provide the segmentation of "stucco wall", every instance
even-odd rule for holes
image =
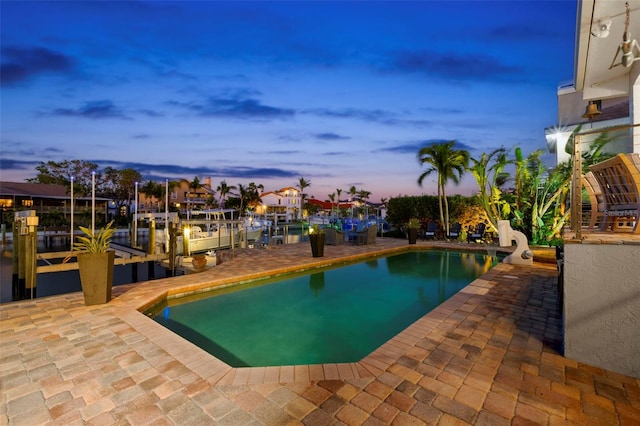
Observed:
[[[592,365],[635,377],[640,377],[640,245],[614,244],[565,244],[564,302],[565,330],[564,340],[566,357]]]

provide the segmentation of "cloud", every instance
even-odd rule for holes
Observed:
[[[391,126],[401,126],[424,127],[431,125],[433,122],[426,120],[417,120],[399,119],[395,113],[389,111],[379,110],[371,110],[355,108],[343,108],[339,109],[321,108],[302,110],[301,113],[332,118],[357,119]]]
[[[319,133],[321,134],[317,134],[314,136],[318,139],[325,140],[348,140],[352,138],[345,136],[343,136],[333,133]]]
[[[276,150],[272,151],[268,151],[264,153],[266,154],[283,155],[293,155],[298,154],[303,152],[304,151],[296,150]]]
[[[9,86],[29,79],[39,74],[50,72],[55,72],[62,73],[70,71],[74,65],[73,59],[61,53],[42,47],[21,47],[11,46],[2,48],[2,61],[0,68],[1,81],[3,86]]]
[[[401,154],[410,154],[417,155],[420,149],[427,146],[431,146],[439,143],[448,142],[451,140],[439,139],[429,139],[427,140],[405,143],[399,145],[381,148],[375,150],[372,152],[383,152]],[[469,145],[458,141],[455,141],[453,149],[472,151],[476,149]]]
[[[299,176],[300,172],[293,170],[289,170],[277,168],[254,167],[223,167],[219,168],[202,166],[203,167],[196,167],[182,166],[170,164],[153,164],[104,160],[88,160],[97,164],[102,168],[109,166],[119,169],[131,168],[136,170],[146,179],[162,180],[167,178],[171,179],[179,177],[192,176],[217,177],[227,179],[231,178],[246,179],[295,178]]]
[[[352,108],[333,109],[323,108],[316,108],[303,111],[305,113],[321,116],[337,118],[355,118],[370,121],[382,122],[392,118],[393,114],[387,111],[379,110],[371,110]]]
[[[457,54],[449,52],[443,53],[426,50],[420,51],[398,51],[391,55],[387,64],[383,67],[383,71],[389,72],[412,73],[418,73],[456,81],[518,81],[523,79],[525,75],[524,70],[520,67],[506,64],[495,58],[480,53],[472,54]]]
[[[170,104],[188,109],[197,113],[198,115],[206,117],[220,117],[241,119],[256,120],[286,119],[293,117],[296,113],[294,109],[276,107],[262,104],[260,100],[245,96],[251,93],[247,91],[243,92],[236,92],[227,96],[215,96],[209,97],[205,103],[169,101]]]
[[[118,108],[109,100],[101,100],[97,101],[91,101],[87,102],[81,107],[76,109],[64,108],[56,108],[49,114],[54,115],[72,117],[78,117],[94,119],[114,118],[129,119],[123,112],[122,110]]]
[[[34,176],[36,175],[35,168],[41,163],[38,161],[29,161],[17,160],[5,158],[0,158],[0,169],[7,171],[19,171],[34,170]]]
[[[163,117],[166,116],[162,113],[158,112],[154,110],[146,109],[142,109],[138,110],[139,113],[150,117],[155,118],[159,117]]]

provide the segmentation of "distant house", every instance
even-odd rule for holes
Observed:
[[[262,206],[256,209],[256,213],[270,217],[272,216],[279,221],[282,220],[287,221],[296,220],[301,218],[301,194],[298,188],[290,187],[286,187],[278,190],[265,192],[261,194],[261,198]]]
[[[205,178],[199,189],[195,189],[190,188],[190,182],[186,179],[182,179],[178,181],[178,186],[171,188],[168,195],[169,201],[169,205],[184,213],[188,210],[200,210],[213,207],[213,202],[215,195],[215,191],[211,188],[211,178]],[[140,192],[138,209],[138,213],[153,212],[164,210],[164,201]]]
[[[211,178],[206,178],[201,184],[200,188],[193,190],[195,189],[190,188],[190,182],[185,179],[179,180],[179,186],[171,191],[172,202],[177,204],[177,206],[180,211],[194,210],[200,210],[212,207],[211,204],[214,199],[215,192],[211,187]]]
[[[7,221],[6,213],[25,210],[35,210],[37,216],[53,212],[60,212],[70,220],[71,216],[71,195],[63,185],[11,182],[0,182],[0,203],[3,224]],[[74,197],[74,216],[91,211],[92,197]],[[102,215],[108,220],[109,199],[96,197],[95,204],[96,216]]]
[[[354,200],[354,202],[337,202],[323,201],[313,198],[307,199],[307,203],[313,205],[318,206],[319,210],[326,213],[330,213],[338,209],[350,209],[356,206],[357,200]]]

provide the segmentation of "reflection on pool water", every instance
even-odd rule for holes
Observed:
[[[148,313],[156,321],[192,342],[233,367],[290,365],[353,362],[358,361],[460,290],[499,262],[496,258],[482,254],[444,251],[413,251],[391,256],[373,258],[364,262],[331,267],[311,273],[290,275],[176,299],[172,299]]]

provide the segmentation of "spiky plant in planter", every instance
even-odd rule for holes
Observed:
[[[73,243],[73,251],[78,252],[77,256],[81,282],[86,305],[91,305],[108,303],[111,298],[115,252],[109,249],[110,242],[116,230],[113,226],[113,221],[104,227],[99,229],[96,234],[90,229],[83,227],[80,228],[84,235],[77,237],[77,241]]]

